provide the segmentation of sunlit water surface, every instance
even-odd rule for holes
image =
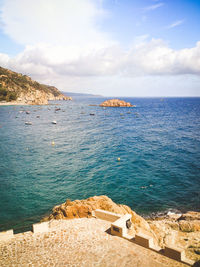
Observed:
[[[112,198],[115,202],[129,205],[134,210],[140,214],[147,215],[157,212],[164,212],[170,209],[179,211],[192,210],[200,210],[200,98],[130,98],[125,100],[135,104],[136,108],[102,108],[98,106],[89,106],[89,104],[99,104],[105,99],[101,98],[76,98],[72,101],[53,102],[48,106],[0,106],[0,230],[12,228],[19,230],[34,222],[39,221],[42,216],[50,212],[52,207],[63,202],[67,199],[81,199],[96,195],[106,195]],[[25,121],[30,121],[33,125],[25,125]],[[58,121],[55,125],[50,122],[54,120]],[[55,111],[56,107],[61,110]],[[30,110],[30,114],[25,113]]]

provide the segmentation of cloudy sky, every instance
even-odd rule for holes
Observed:
[[[200,0],[90,0],[0,0],[0,66],[28,75],[37,81],[55,86],[64,91],[99,94],[107,96],[200,96]]]

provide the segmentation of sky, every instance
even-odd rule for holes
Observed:
[[[39,82],[56,86],[60,91],[98,94],[108,96],[153,97],[168,96],[172,97],[179,96],[200,96],[200,0],[91,0],[0,0],[0,66],[28,75]]]

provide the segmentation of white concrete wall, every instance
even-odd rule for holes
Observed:
[[[43,222],[41,223],[33,224],[32,228],[33,226],[33,233],[39,233],[48,232],[49,230],[49,222]]]
[[[94,214],[95,217],[100,219],[105,220],[112,222],[113,222],[120,218],[122,215],[107,211],[99,209],[96,209],[93,214]]]
[[[117,220],[111,224],[111,234],[116,235],[122,237],[127,234],[127,230],[128,230],[126,226],[126,221],[131,219],[132,215],[130,214],[126,214],[122,216]],[[118,231],[115,230],[119,229],[118,230]]]
[[[152,248],[154,246],[153,239],[153,238],[147,235],[140,233],[138,234],[136,234],[135,237],[135,242],[140,245],[147,248]]]
[[[173,259],[180,261],[184,261],[185,259],[185,251],[181,249],[176,248],[171,246],[165,246],[164,251],[164,255]]]
[[[0,232],[0,241],[5,241],[10,239],[14,237],[12,228],[11,230],[7,230],[7,231]]]

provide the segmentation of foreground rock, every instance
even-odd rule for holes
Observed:
[[[0,104],[7,104],[34,105],[43,105],[48,104],[48,100],[72,100],[72,98],[64,95],[55,87],[41,84],[33,80],[29,77],[25,75],[20,74],[4,68],[0,67]]]
[[[161,246],[168,245],[179,247],[185,249],[186,254],[187,258],[197,261],[200,260],[200,212],[188,212],[179,216],[173,215],[163,218],[159,218],[152,220],[148,220],[149,225],[157,237],[158,242]]]
[[[155,243],[162,247],[165,245],[171,245],[176,247],[185,249],[187,257],[195,261],[200,260],[200,212],[189,212],[185,214],[173,216],[167,216],[164,218],[157,218],[153,220],[146,220],[137,214],[133,211],[128,206],[114,203],[111,199],[106,196],[95,196],[84,200],[76,200],[74,201],[66,200],[66,202],[60,205],[54,207],[51,214],[47,217],[42,220],[45,221],[55,219],[64,219],[81,218],[85,217],[88,218],[92,217],[92,211],[96,209],[101,209],[120,214],[126,214],[128,213],[132,215],[132,221],[133,225],[130,234],[134,234],[140,232],[152,236],[154,239]]]
[[[43,220],[60,219],[64,219],[81,218],[85,217],[89,218],[92,217],[92,211],[98,209],[100,209],[120,214],[125,214],[129,213],[132,214],[132,218],[133,226],[132,233],[134,233],[138,232],[142,230],[144,233],[148,233],[155,238],[156,238],[148,223],[140,216],[133,211],[128,206],[114,203],[109,197],[105,196],[95,196],[84,200],[76,200],[74,201],[66,200],[66,202],[60,205],[53,208],[52,213],[49,217],[48,217]]]
[[[114,99],[110,99],[112,100],[107,100],[100,104],[101,107],[134,107],[131,103],[123,101],[124,100]]]

